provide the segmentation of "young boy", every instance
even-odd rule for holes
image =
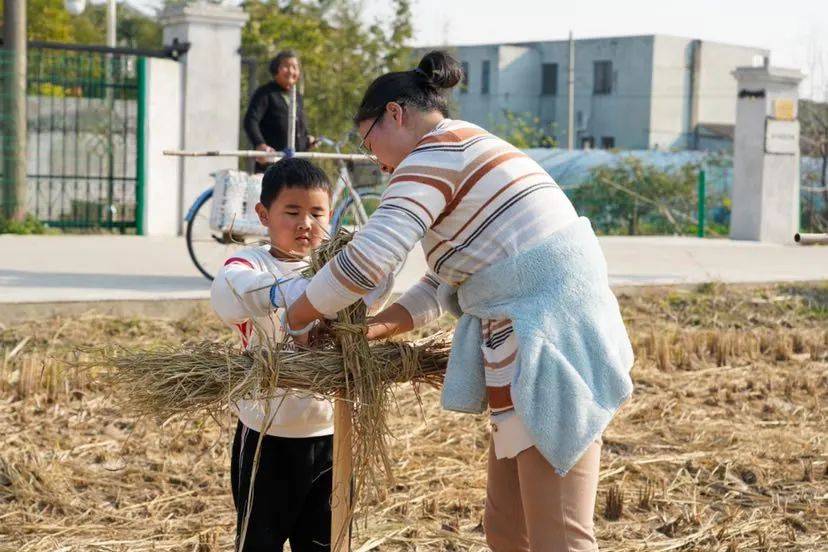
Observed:
[[[237,547],[241,552],[280,551],[288,539],[293,552],[329,550],[331,517],[330,500],[332,484],[332,407],[329,401],[292,391],[270,400],[269,414],[266,419],[266,400],[244,400],[232,405],[239,417],[232,450],[231,467],[231,484],[237,515]],[[275,163],[264,173],[260,202],[256,207],[260,220],[267,228],[272,246],[255,246],[242,250],[226,261],[214,280],[211,292],[211,305],[221,319],[239,330],[244,348],[264,341],[280,342],[283,336],[277,312],[300,296],[307,282],[298,275],[306,265],[304,259],[321,241],[329,222],[331,186],[324,172],[304,159],[290,158]],[[248,505],[249,487],[257,444],[261,431],[266,431],[256,474],[253,501],[243,544],[239,542]]]

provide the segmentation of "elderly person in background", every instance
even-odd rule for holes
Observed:
[[[282,151],[288,146],[287,138],[290,112],[290,89],[298,83],[301,73],[299,59],[292,50],[280,51],[270,63],[269,67],[273,80],[259,87],[253,94],[244,118],[244,129],[251,143],[257,150],[267,152]],[[315,146],[316,139],[308,134],[303,108],[303,98],[297,91],[295,151],[305,151]],[[256,172],[264,172],[268,164],[273,162],[273,158],[257,158]]]

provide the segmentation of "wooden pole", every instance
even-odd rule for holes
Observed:
[[[698,206],[697,204],[698,211],[697,234],[698,238],[703,238],[705,236],[706,192],[706,173],[703,169],[698,171],[698,192],[697,196]]]
[[[345,400],[337,400],[334,404],[333,466],[333,482],[331,500],[332,519],[331,528],[331,552],[350,552],[350,524],[352,509],[351,485],[353,467],[352,462],[352,408],[351,403]]]
[[[568,75],[568,101],[567,130],[567,149],[571,151],[575,146],[574,114],[575,108],[575,43],[572,32],[570,30],[569,39],[569,52]]]
[[[27,207],[26,148],[27,131],[26,96],[27,51],[26,32],[26,1],[18,0],[4,0],[4,47],[9,58],[7,68],[5,97],[6,105],[0,106],[7,114],[5,142],[3,146],[4,152],[4,182],[2,198],[6,217],[16,220],[23,220]]]

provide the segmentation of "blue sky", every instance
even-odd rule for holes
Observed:
[[[811,77],[803,83],[802,92],[804,96],[828,100],[828,0],[589,0],[507,0],[414,0],[415,45],[467,44],[480,43],[562,39],[572,30],[576,37],[590,37],[663,33],[771,49],[773,64],[799,68]],[[392,3],[387,0],[363,0],[366,20],[384,19],[390,16]],[[127,0],[131,4],[141,7],[159,6],[159,0]]]

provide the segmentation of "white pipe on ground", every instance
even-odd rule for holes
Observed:
[[[815,245],[819,244],[824,245],[828,245],[828,233],[797,233],[794,238],[796,242],[802,245]]]

